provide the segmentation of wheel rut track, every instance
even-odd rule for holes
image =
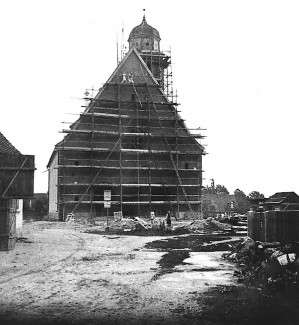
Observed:
[[[78,244],[75,250],[73,251],[67,256],[54,262],[48,263],[44,265],[41,267],[36,268],[32,268],[29,270],[23,273],[13,276],[2,281],[0,281],[0,284],[5,284],[8,282],[21,277],[25,276],[39,273],[50,267],[57,265],[68,260],[74,256],[74,255],[80,251],[84,250],[86,240],[81,236],[77,234],[70,234],[68,235],[77,238],[78,240],[77,239]]]

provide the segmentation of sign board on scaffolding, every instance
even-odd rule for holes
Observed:
[[[111,208],[111,201],[104,201],[104,208]]]
[[[111,190],[104,190],[104,201],[111,201]]]

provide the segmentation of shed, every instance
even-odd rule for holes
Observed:
[[[13,248],[15,244],[17,235],[21,233],[23,215],[23,199],[32,197],[34,193],[34,155],[23,155],[8,141],[4,135],[0,132],[0,250],[8,250]]]
[[[265,211],[276,211],[295,210],[299,210],[299,196],[294,192],[278,192],[273,195],[264,203],[265,207]]]

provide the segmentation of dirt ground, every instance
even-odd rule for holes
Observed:
[[[85,233],[86,226],[74,223],[44,222],[25,223],[23,230],[23,240],[19,241],[14,250],[7,252],[0,252],[0,324],[184,324],[268,324],[266,319],[261,323],[257,321],[263,312],[259,310],[251,311],[252,305],[246,309],[248,298],[244,299],[244,288],[237,284],[237,279],[233,276],[236,266],[220,258],[223,252],[235,238],[216,236],[185,235],[164,237]],[[252,294],[249,298],[256,301],[258,297]],[[276,324],[274,319],[270,324]]]

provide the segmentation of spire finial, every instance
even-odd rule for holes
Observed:
[[[145,19],[145,9],[143,9],[143,19]]]

